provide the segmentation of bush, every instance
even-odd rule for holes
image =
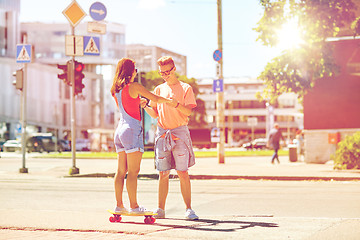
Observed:
[[[350,136],[346,136],[346,137],[343,141],[339,142],[335,155],[333,155],[334,163],[334,169],[360,169],[360,132],[356,132],[354,135]]]

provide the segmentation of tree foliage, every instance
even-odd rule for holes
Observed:
[[[258,33],[257,41],[262,42],[265,46],[274,47],[279,41],[277,32],[288,20],[295,20],[298,25],[298,29],[303,41],[301,45],[292,49],[284,50],[281,54],[270,61],[258,78],[264,80],[266,87],[261,96],[262,99],[269,99],[273,101],[281,94],[287,92],[296,92],[301,100],[308,90],[312,88],[316,79],[326,76],[332,76],[338,72],[338,67],[334,62],[332,55],[332,46],[325,41],[330,37],[336,37],[342,27],[355,20],[355,12],[356,6],[352,0],[259,0],[264,9],[264,13],[254,30]],[[353,30],[360,32],[360,20],[353,23]]]
[[[203,127],[207,125],[205,118],[206,116],[205,104],[203,100],[202,100],[196,97],[199,93],[199,88],[196,82],[196,78],[188,78],[184,75],[180,75],[177,73],[175,73],[180,81],[186,82],[186,83],[190,84],[193,90],[196,100],[197,106],[193,111],[190,117],[189,118],[189,126],[192,127]],[[152,71],[145,73],[141,72],[141,84],[150,91],[153,91],[156,86],[164,82],[164,81],[158,73],[157,71]]]

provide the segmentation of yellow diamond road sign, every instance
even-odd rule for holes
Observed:
[[[72,3],[62,12],[66,17],[69,21],[74,28],[86,15],[86,14],[79,5],[76,1],[72,1]]]

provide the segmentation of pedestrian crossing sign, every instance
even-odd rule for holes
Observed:
[[[84,55],[94,55],[99,56],[100,54],[100,39],[99,37],[91,36],[84,36]]]
[[[29,44],[19,44],[17,45],[16,62],[19,63],[29,63],[31,62],[32,46]]]

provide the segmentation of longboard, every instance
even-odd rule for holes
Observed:
[[[109,221],[113,223],[117,222],[121,222],[122,217],[120,216],[144,216],[144,223],[147,224],[152,224],[154,223],[156,219],[152,216],[156,216],[158,214],[151,211],[146,212],[142,213],[127,213],[115,212],[111,210],[106,210],[110,213],[114,215],[110,217],[109,216]]]

